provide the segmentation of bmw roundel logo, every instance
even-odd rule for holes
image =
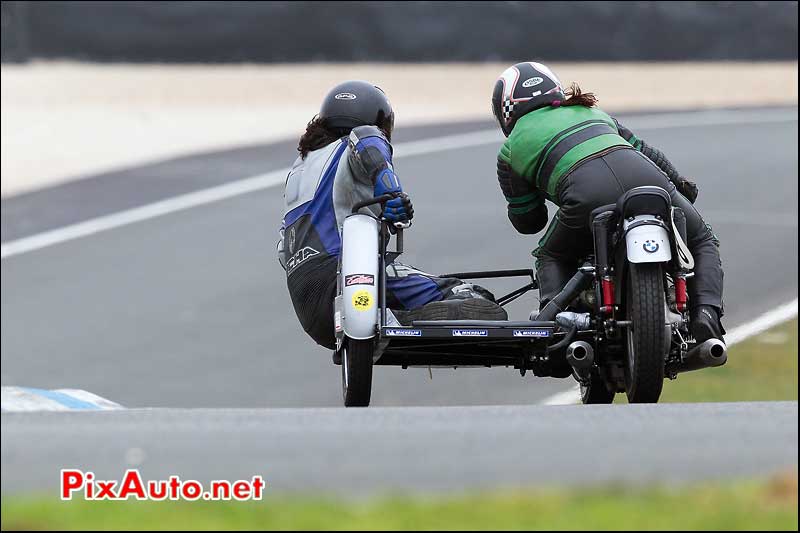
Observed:
[[[644,242],[643,247],[644,251],[648,253],[654,253],[658,251],[659,249],[659,244],[656,242],[652,240],[648,240]]]

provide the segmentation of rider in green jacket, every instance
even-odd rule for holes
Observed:
[[[523,62],[508,68],[496,82],[492,99],[493,113],[507,138],[498,155],[497,168],[498,181],[508,204],[508,218],[519,233],[533,234],[542,230],[549,220],[545,199],[560,207],[534,252],[540,289],[540,306],[544,305],[560,291],[579,266],[578,262],[593,250],[589,217],[593,209],[615,202],[624,192],[637,186],[656,185],[670,193],[673,205],[682,209],[686,215],[688,246],[695,260],[695,275],[688,284],[692,317],[692,332],[698,343],[713,337],[721,339],[725,329],[721,327],[723,275],[719,253],[719,242],[693,205],[697,195],[697,186],[681,176],[661,152],[638,138],[615,119],[596,107],[596,98],[590,93],[583,93],[575,83],[566,92],[555,75],[547,66],[533,62]]]

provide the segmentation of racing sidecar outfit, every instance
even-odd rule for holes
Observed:
[[[375,178],[386,176],[399,185],[392,164],[392,147],[380,129],[374,126],[358,126],[348,135],[296,160],[287,178],[285,188],[285,212],[277,248],[279,261],[286,271],[288,288],[295,311],[305,331],[319,344],[331,349],[335,348],[334,323],[334,301],[337,291],[337,268],[341,251],[341,229],[354,204],[375,197]],[[507,318],[505,311],[495,303],[491,293],[479,287],[454,278],[441,278],[400,263],[387,264],[387,305],[400,321],[417,319],[460,318],[503,320]],[[453,300],[452,304],[432,306],[425,315],[415,311],[430,303]],[[377,216],[381,213],[379,205],[362,209]]]

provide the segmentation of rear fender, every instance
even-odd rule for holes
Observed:
[[[623,227],[625,234],[627,260],[632,263],[656,263],[667,262],[672,259],[671,245],[669,233],[661,220],[653,215],[640,215],[624,220]]]

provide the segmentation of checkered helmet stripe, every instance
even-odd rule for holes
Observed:
[[[508,100],[506,100],[503,104],[503,112],[505,120],[508,121],[513,113],[514,103]]]

